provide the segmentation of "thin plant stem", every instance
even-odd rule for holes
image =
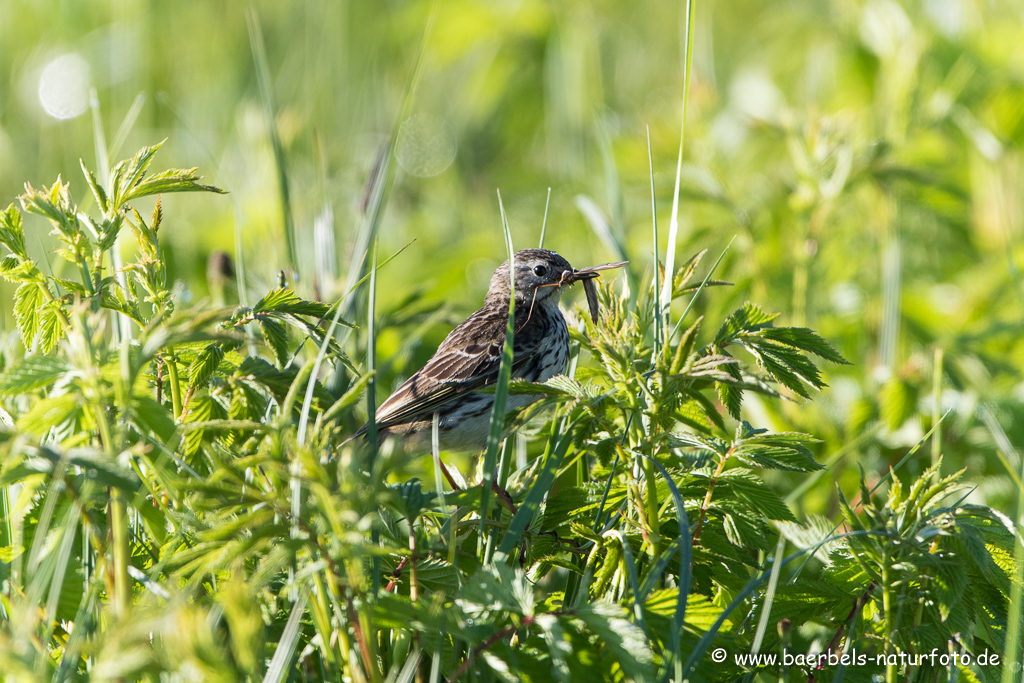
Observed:
[[[896,683],[896,666],[889,656],[893,649],[893,631],[894,627],[892,609],[892,588],[889,576],[889,555],[887,549],[883,554],[881,564],[881,583],[883,603],[884,635],[884,651],[886,655],[886,683]]]
[[[168,381],[171,394],[174,420],[178,422],[182,417],[183,404],[180,385],[179,377],[173,348],[169,348],[167,354],[164,358],[164,362],[167,368]]]
[[[697,521],[695,525],[692,546],[694,547],[698,544],[706,517],[712,498],[713,491],[718,478],[719,478],[724,470],[725,465],[732,452],[731,448],[721,459],[714,473],[709,481],[707,491],[699,512]]]
[[[932,424],[936,425],[931,444],[931,463],[934,467],[941,457],[942,441],[942,432],[940,422],[942,403],[943,358],[944,354],[942,347],[937,347],[934,352]]]

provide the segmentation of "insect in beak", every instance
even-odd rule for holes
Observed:
[[[624,261],[597,265],[574,271],[564,271],[559,282],[559,286],[572,284],[578,281],[582,281],[587,299],[589,311],[593,322],[597,325],[599,313],[599,308],[596,285],[593,280],[599,277],[601,271],[622,267],[629,262]]]

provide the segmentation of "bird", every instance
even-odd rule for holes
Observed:
[[[486,446],[495,395],[478,391],[496,384],[506,336],[512,281],[515,297],[512,378],[533,382],[543,382],[566,371],[569,359],[569,336],[567,324],[558,306],[563,287],[598,277],[600,270],[621,266],[624,262],[576,270],[558,253],[544,249],[527,249],[516,252],[513,259],[514,279],[510,275],[510,261],[503,262],[493,273],[483,306],[450,332],[428,362],[393,392],[376,410],[374,420],[380,445],[389,439],[401,440],[406,450],[430,450],[433,416],[438,413],[439,444],[443,451],[482,451]],[[514,394],[507,397],[506,413],[539,400],[540,395]],[[367,423],[353,436],[359,436],[369,431]]]

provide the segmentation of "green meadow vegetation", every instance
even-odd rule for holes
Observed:
[[[70,3],[0,0],[0,564],[0,681],[746,681],[1020,681],[1024,651],[1024,191],[1024,11],[1015,0],[823,0],[650,3],[502,1]],[[348,439],[482,299],[492,270],[515,250],[541,244],[579,266],[628,259],[626,269],[602,273],[595,324],[580,293],[563,296],[573,346],[569,372],[538,386],[502,377],[493,389],[498,407],[517,392],[544,398],[493,422],[484,454],[415,452]],[[440,458],[462,484],[456,491],[441,478]],[[511,495],[511,507],[490,491],[494,480]]]

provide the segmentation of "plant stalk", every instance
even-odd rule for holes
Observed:
[[[176,363],[174,360],[174,348],[169,348],[168,353],[170,359],[164,358],[164,362],[167,368],[168,380],[171,394],[174,420],[177,422],[181,419],[183,405],[179,378]]]

